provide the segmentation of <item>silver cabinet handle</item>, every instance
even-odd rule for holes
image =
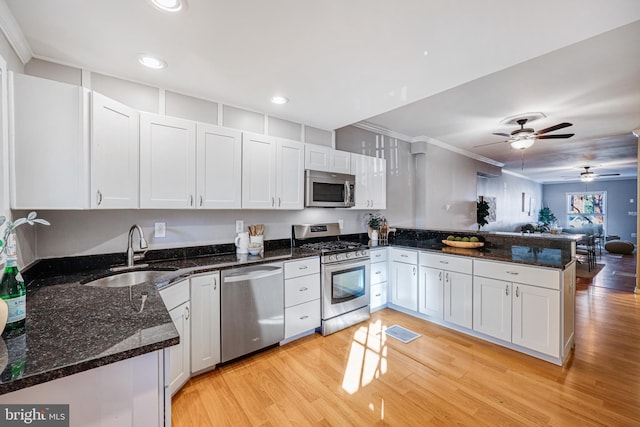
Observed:
[[[506,271],[507,274],[514,275],[519,275],[519,273],[518,272],[510,271]]]
[[[381,296],[381,293],[379,293],[374,296],[379,297]]]
[[[448,284],[449,280],[449,275],[447,272],[445,275],[445,280]]]
[[[439,263],[447,265],[450,263],[448,261],[440,260]]]
[[[519,287],[516,287],[516,291],[515,295],[517,299],[519,296]]]
[[[375,254],[376,259],[377,258],[381,257],[381,254],[377,253],[379,254]]]
[[[189,198],[189,206],[193,206],[193,195],[190,195]]]
[[[508,296],[509,294],[509,287],[507,284],[505,287],[505,295]]]
[[[299,270],[303,270],[308,268],[308,266],[304,265],[300,266],[299,265]]]
[[[380,270],[377,271],[373,274],[377,274],[378,275],[382,273]]]
[[[402,254],[399,256],[403,257],[408,258],[408,255],[406,254]]]
[[[200,206],[203,206],[203,197],[204,196],[200,195]]]
[[[282,206],[281,205],[281,199],[282,198],[278,197],[278,207]]]
[[[275,199],[276,198],[272,197],[271,200],[272,201],[271,206],[274,207],[275,205]]]
[[[102,194],[100,190],[98,190],[97,193],[97,199],[98,197],[97,205],[100,206],[102,202],[103,198]]]
[[[416,269],[417,268],[413,267],[413,274],[415,277],[416,273]]]
[[[190,312],[189,307],[185,307],[185,320],[188,320],[190,317]]]
[[[439,279],[441,282],[442,278],[442,271],[440,271],[439,274]]]
[[[303,287],[299,289],[300,292],[304,292],[308,290],[308,289],[307,287]]]
[[[300,319],[301,320],[307,319],[309,316],[307,315],[303,315],[305,316],[301,316]]]
[[[214,288],[213,286],[214,291],[217,290],[217,279],[214,278]]]

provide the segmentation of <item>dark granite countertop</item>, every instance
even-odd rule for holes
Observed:
[[[191,275],[252,264],[283,261],[318,255],[316,251],[267,246],[264,254],[256,256],[217,252],[218,248],[211,253],[168,255],[170,259],[161,259],[157,253],[149,256],[149,267],[143,269],[166,270],[155,282],[120,288],[99,288],[82,284],[110,274],[109,267],[114,265],[111,255],[52,260],[42,260],[24,274],[27,285],[27,316],[24,335],[11,339],[0,340],[0,360],[8,361],[0,377],[0,395],[178,344],[179,336],[158,291]],[[143,291],[148,295],[142,312],[138,312]],[[23,369],[11,370],[11,365],[20,366],[23,360]],[[97,258],[101,258],[104,264],[100,266]]]

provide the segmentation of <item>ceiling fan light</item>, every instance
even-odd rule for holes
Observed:
[[[511,142],[511,147],[515,149],[525,149],[530,147],[534,144],[535,140],[535,139],[524,138],[522,139],[518,139]]]
[[[590,174],[582,174],[580,178],[582,182],[592,182],[594,179],[594,174],[588,173]]]

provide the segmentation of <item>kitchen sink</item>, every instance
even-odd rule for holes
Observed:
[[[140,284],[151,282],[163,275],[167,274],[167,271],[147,270],[139,270],[137,271],[132,271],[124,272],[100,278],[83,283],[88,286],[108,288],[113,287],[128,287]]]

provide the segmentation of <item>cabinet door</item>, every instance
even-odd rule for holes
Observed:
[[[417,269],[416,265],[408,264],[395,261],[391,263],[391,302],[396,305],[406,308],[413,311],[417,311],[418,307],[418,290]]]
[[[275,138],[262,135],[247,133],[243,133],[242,199],[242,208],[269,209],[275,208],[276,200],[276,142]]]
[[[213,367],[220,362],[220,296],[219,273],[209,275],[197,276],[190,278],[191,296],[191,372],[196,373]]]
[[[196,145],[195,122],[171,117],[142,113],[140,119],[140,208],[191,208],[195,206],[195,165]]]
[[[351,172],[355,177],[355,204],[354,208],[359,209],[364,209],[371,208],[370,187],[369,161],[369,157],[363,155],[352,153],[351,158]]]
[[[277,208],[284,209],[304,209],[304,144],[296,141],[282,140],[278,140],[277,145],[276,174],[276,184]]]
[[[376,209],[386,209],[386,160],[381,158],[375,158],[371,157],[369,170],[370,174],[370,189],[369,193],[372,205],[371,208]]]
[[[420,266],[419,271],[419,295],[418,312],[443,319],[444,292],[443,281],[445,273],[441,270],[429,267]]]
[[[326,146],[322,146],[313,144],[305,144],[305,169],[315,170],[320,171],[330,171],[330,156],[331,148]]]
[[[217,126],[197,123],[197,208],[236,209],[241,208],[242,180],[242,145],[241,132]]]
[[[187,382],[190,377],[190,311],[189,302],[187,301],[170,311],[169,313],[174,324],[180,336],[180,343],[170,348],[170,389],[172,396],[176,392]]]
[[[89,206],[88,143],[88,92],[80,87],[40,78],[9,72],[10,160],[11,209],[81,209]]]
[[[473,280],[471,275],[448,271],[444,271],[444,320],[471,329],[473,325],[473,320],[472,316],[473,308]]]
[[[137,208],[139,203],[139,115],[137,111],[93,91],[92,95],[91,146],[91,208]]]
[[[554,357],[558,357],[560,352],[560,300],[559,291],[533,286],[514,283],[513,302],[513,321],[512,342],[527,348],[547,354]]]
[[[499,280],[476,276],[473,277],[473,329],[479,332],[507,341],[511,342],[511,299],[512,287],[511,283]]]
[[[352,153],[338,150],[330,150],[330,155],[329,159],[330,163],[330,171],[332,172],[346,174],[351,174],[351,154]]]

